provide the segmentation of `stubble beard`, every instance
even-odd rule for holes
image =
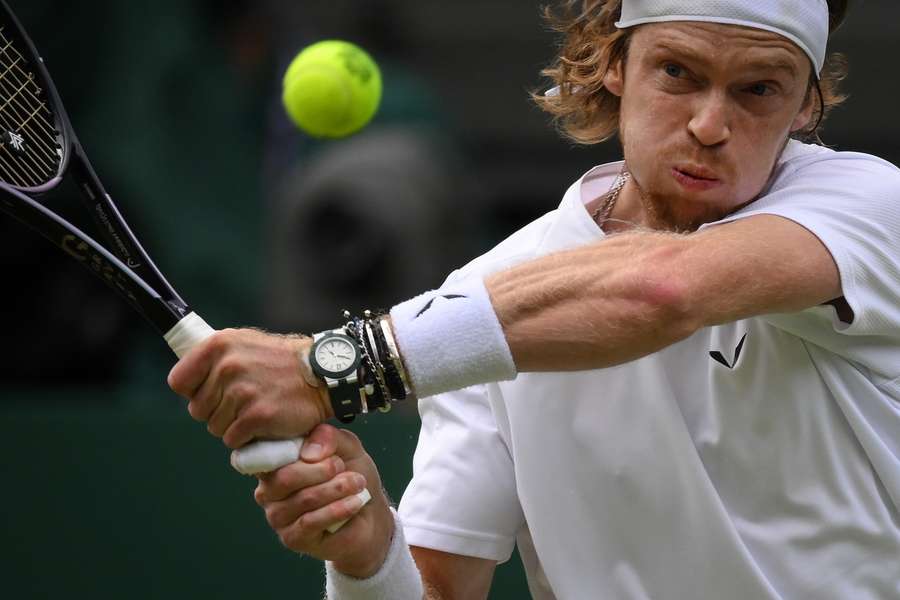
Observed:
[[[719,221],[754,202],[765,187],[765,184],[751,199],[737,205],[720,206],[716,204],[696,201],[681,195],[674,197],[657,193],[645,186],[638,175],[632,172],[632,182],[638,192],[646,217],[646,225],[652,229],[677,233],[689,233],[697,231],[704,224]],[[766,185],[770,181],[780,158],[791,138],[787,136],[772,161],[766,180]],[[623,154],[625,156],[625,143],[622,130],[619,132]]]

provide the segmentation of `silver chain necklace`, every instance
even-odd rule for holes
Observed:
[[[622,190],[632,176],[623,164],[623,170],[618,176],[613,186],[608,193],[605,202],[593,212],[592,217],[594,221],[600,224],[608,220],[614,208]]]

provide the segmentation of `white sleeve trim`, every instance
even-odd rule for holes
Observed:
[[[510,559],[514,550],[516,542],[515,538],[505,538],[469,532],[453,531],[430,524],[420,524],[408,522],[404,522],[404,529],[407,541],[411,545],[459,555],[490,560],[503,563]]]

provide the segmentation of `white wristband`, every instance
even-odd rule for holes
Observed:
[[[395,522],[394,534],[388,554],[381,568],[373,576],[366,579],[353,578],[337,571],[331,562],[326,562],[326,599],[331,600],[423,600],[424,590],[420,573],[413,559],[403,533],[402,524],[395,510],[391,509]]]
[[[394,334],[412,386],[419,398],[459,389],[478,384],[513,379],[517,375],[512,355],[482,279],[475,277],[421,295],[396,306],[390,312]]]

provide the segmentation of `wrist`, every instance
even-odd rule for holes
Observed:
[[[299,359],[301,376],[308,387],[313,389],[315,393],[316,406],[322,422],[334,417],[334,412],[331,403],[327,387],[313,372],[309,359],[313,341],[311,337],[304,337],[296,341],[295,352]]]
[[[471,277],[423,294],[393,307],[390,312],[392,330],[411,385],[420,398],[459,389],[478,384],[515,379],[516,367],[501,324],[495,312],[485,282],[479,277]]]
[[[393,522],[393,535],[390,541],[387,555],[377,572],[364,579],[348,576],[337,570],[333,562],[326,562],[326,596],[331,600],[421,600],[425,595],[421,576],[404,536],[403,528],[395,511],[391,508],[390,515]]]
[[[392,513],[385,503],[378,503],[384,506],[378,506],[376,510],[383,511],[386,516],[382,519],[377,519],[376,527],[378,531],[375,537],[380,543],[366,547],[366,552],[361,556],[348,559],[332,561],[333,568],[347,576],[359,579],[368,579],[377,573],[383,566],[391,548],[396,531],[396,524]]]

